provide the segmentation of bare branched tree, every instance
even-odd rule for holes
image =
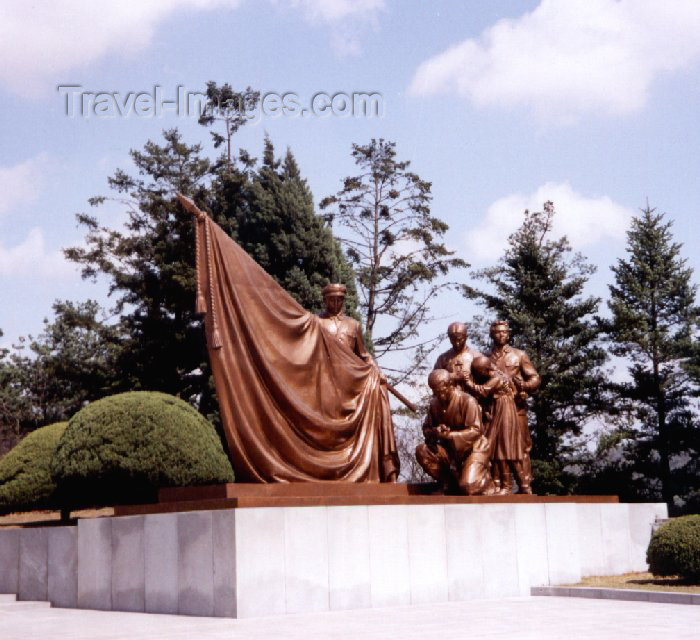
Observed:
[[[420,328],[433,320],[431,304],[439,292],[454,285],[443,280],[450,270],[469,266],[448,249],[441,240],[448,228],[446,223],[431,215],[431,184],[409,170],[409,162],[396,160],[395,142],[374,139],[367,145],[353,145],[352,156],[360,171],[357,175],[347,177],[340,192],[321,201],[321,208],[328,210],[327,220],[340,228],[338,234],[356,273],[361,312],[364,318],[364,329],[378,359],[392,353],[403,353],[407,356],[408,366],[393,370],[395,382],[400,382],[428,357],[437,340],[420,336]]]

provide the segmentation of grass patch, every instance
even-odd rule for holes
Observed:
[[[14,527],[28,525],[37,525],[57,523],[60,519],[60,511],[38,510],[27,512],[18,512],[4,515],[0,515],[0,528],[5,527]],[[71,518],[86,518],[114,516],[114,508],[110,507],[104,507],[106,508],[77,510],[71,511]]]
[[[638,572],[612,576],[594,576],[583,578],[580,583],[563,586],[621,589],[630,589],[654,591],[664,591],[700,594],[700,584],[691,582],[678,577],[656,577],[652,574],[647,572]]]

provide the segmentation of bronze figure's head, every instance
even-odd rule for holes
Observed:
[[[447,403],[452,395],[452,386],[449,371],[442,369],[434,369],[429,375],[428,380],[428,384],[436,398],[443,404],[447,404]]]
[[[327,313],[331,315],[337,315],[342,312],[347,289],[345,285],[340,283],[330,283],[323,288],[322,292]]]
[[[453,322],[448,326],[447,335],[453,347],[456,351],[461,351],[465,348],[468,333],[466,324],[458,322]]]
[[[490,336],[496,346],[503,346],[509,343],[510,336],[510,330],[508,322],[500,320],[491,324],[490,329]]]
[[[485,356],[477,356],[472,362],[471,366],[473,371],[478,377],[486,379],[490,377],[493,371],[493,364],[490,359]]]

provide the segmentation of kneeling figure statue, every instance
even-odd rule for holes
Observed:
[[[426,473],[439,482],[444,492],[457,492],[468,495],[492,495],[495,491],[489,470],[490,447],[482,427],[479,405],[474,397],[451,383],[451,374],[443,369],[435,369],[429,374],[428,383],[433,393],[423,428],[425,442],[416,448],[416,458]]]

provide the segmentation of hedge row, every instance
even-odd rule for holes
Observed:
[[[690,581],[700,581],[700,515],[689,515],[672,519],[664,523],[654,532],[647,551],[647,561],[649,565],[650,572],[658,576],[680,576]]]
[[[105,398],[89,405],[77,413],[70,421],[37,429],[0,460],[0,511],[12,511],[51,507],[79,507],[155,500],[159,487],[226,483],[234,480],[233,472],[213,426],[191,406],[177,398],[158,392],[130,392]]]
[[[30,433],[0,460],[0,512],[49,508],[56,506],[54,501],[56,485],[51,476],[50,463],[57,445],[67,426],[68,422],[61,422],[38,429]]]

